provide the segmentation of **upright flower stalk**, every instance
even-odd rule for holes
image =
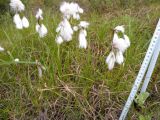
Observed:
[[[114,68],[115,63],[121,64],[120,65],[124,63],[124,57],[123,55],[125,51],[126,51],[129,46],[130,48],[130,41],[129,37],[125,34],[125,29],[123,25],[119,26],[118,26],[114,28],[114,32],[112,44],[112,49],[110,53],[106,59],[106,63],[108,64],[108,69],[111,70]],[[122,35],[120,38],[119,33],[123,34]]]
[[[42,38],[46,36],[48,32],[48,31],[44,24],[42,23],[43,17],[42,15],[43,13],[42,9],[39,9],[37,12],[36,16],[35,16],[37,20],[36,29],[37,34],[38,33],[40,38]]]
[[[13,18],[13,22],[15,23],[17,29],[19,29],[28,28],[29,26],[29,22],[27,18],[23,15],[24,9],[25,11],[25,7],[24,4],[20,1],[22,0],[10,0],[10,5],[11,9],[15,14]]]
[[[87,46],[87,39],[86,41],[87,33],[86,28],[88,28],[89,24],[89,23],[85,21],[81,21],[80,24],[76,25],[73,28],[70,22],[71,20],[75,20],[80,21],[80,14],[82,14],[84,12],[82,8],[76,3],[72,2],[71,3],[65,2],[63,2],[60,7],[60,12],[61,10],[63,20],[60,22],[56,30],[57,34],[56,40],[55,40],[57,44],[62,44],[63,42],[67,42],[72,40],[73,36],[73,33],[78,31],[79,29],[79,35],[78,39],[79,41],[79,47],[81,48],[85,48],[86,50]]]

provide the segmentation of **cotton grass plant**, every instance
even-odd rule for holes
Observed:
[[[69,20],[71,18],[78,20],[80,19],[80,14],[84,13],[83,12],[83,10],[77,3],[71,2],[72,3],[67,2],[63,2],[60,7],[60,10],[63,15],[63,17],[67,18]]]
[[[86,36],[87,38],[87,33],[86,29],[88,28],[89,24],[89,23],[85,21],[81,21],[78,27],[79,27],[80,31],[79,32],[79,48],[83,48],[86,49],[87,47],[87,41]]]
[[[58,34],[56,40],[57,44],[60,44],[64,42],[65,41],[71,41],[72,40],[73,30],[70,23],[69,22],[67,18],[64,18],[62,22],[61,20],[61,22],[58,26],[56,30],[56,31]]]
[[[67,2],[63,2],[60,7],[60,12],[61,10],[63,20],[60,22],[56,30],[57,34],[56,40],[55,40],[57,44],[62,44],[64,42],[68,42],[72,40],[74,32],[77,32],[79,29],[79,38],[78,36],[79,43],[79,47],[81,48],[85,48],[86,50],[87,46],[87,39],[86,41],[87,33],[86,28],[88,28],[89,24],[89,23],[85,21],[81,21],[80,20],[81,19],[80,14],[83,14],[84,12],[84,11],[77,3],[71,2],[72,3]],[[79,21],[81,22],[79,23],[81,24],[75,25],[72,27],[71,22],[73,20]]]
[[[118,26],[114,28],[114,32],[112,44],[112,49],[107,58],[106,57],[106,62],[108,65],[108,69],[111,70],[114,68],[116,62],[117,63],[120,65],[124,63],[124,57],[123,55],[124,53],[130,45],[130,41],[129,37],[125,34],[125,29],[123,25],[119,26]],[[120,35],[117,34],[120,33],[122,34],[122,38]]]
[[[48,31],[44,24],[42,23],[43,17],[43,15],[42,17],[43,13],[42,9],[39,8],[35,17],[36,17],[37,21],[36,27],[36,31],[39,35],[40,38],[42,38],[46,36],[48,32]]]
[[[59,13],[52,11],[54,8],[45,7],[45,23],[47,23],[48,33],[44,40],[40,40],[36,37],[39,35],[34,34],[35,30],[35,15],[32,15],[32,9],[28,9],[27,13],[30,17],[30,28],[22,31],[16,30],[11,22],[10,15],[8,14],[1,17],[0,31],[0,45],[5,48],[5,52],[0,52],[0,73],[1,109],[0,119],[20,119],[24,120],[26,119],[30,120],[39,119],[75,120],[102,119],[100,120],[109,119],[117,120],[129,93],[129,91],[132,87],[132,84],[142,61],[149,43],[149,38],[151,38],[156,20],[159,16],[159,8],[153,6],[148,5],[143,9],[133,10],[132,8],[124,9],[113,9],[113,11],[106,11],[108,12],[101,11],[101,15],[87,8],[88,11],[84,18],[92,23],[92,26],[89,26],[90,31],[87,38],[89,42],[88,49],[86,50],[76,49],[75,45],[79,46],[78,41],[79,26],[80,21],[71,19],[70,22],[73,30],[77,30],[77,34],[73,34],[73,41],[66,44],[64,43],[59,47],[62,49],[58,49],[57,44],[52,39],[56,38],[56,33],[52,31],[57,26],[57,22],[59,22]],[[134,39],[132,46],[123,53],[124,59],[126,58],[124,67],[118,67],[111,72],[107,70],[107,65],[105,65],[105,49],[109,54],[110,34],[110,28],[121,23],[125,24],[128,30],[124,32],[128,34],[130,39]],[[150,84],[149,90],[154,96],[147,101],[146,108],[144,114],[152,113],[153,119],[159,119],[159,106],[156,102],[160,95],[156,92],[159,91],[159,66],[157,66],[153,80],[154,82]],[[138,119],[137,111],[133,109],[129,113],[129,118]],[[42,69],[38,68],[36,60],[46,67],[46,72]],[[9,50],[13,56],[13,59],[7,56],[6,51]],[[54,22],[51,17],[54,13]],[[157,91],[155,91],[154,86],[157,86]],[[148,17],[144,16],[144,10]],[[83,14],[80,14],[82,20]],[[51,0],[55,5],[55,1]],[[19,61],[15,61],[16,57]],[[123,38],[122,35],[118,36]],[[60,54],[58,55],[58,50]]]
[[[11,9],[15,14],[13,18],[13,22],[15,23],[17,29],[19,29],[28,28],[29,26],[29,22],[27,18],[23,15],[25,13],[23,13],[25,9],[25,7],[21,0],[10,0],[10,5]]]

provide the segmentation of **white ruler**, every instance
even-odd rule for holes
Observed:
[[[151,42],[148,49],[145,57],[139,72],[134,84],[132,88],[131,92],[125,105],[122,112],[120,117],[119,120],[125,120],[126,117],[130,107],[136,95],[141,83],[146,72],[150,62],[156,46],[158,42],[158,38],[160,34],[160,18],[159,21],[157,25],[156,29],[153,36],[151,40]]]
[[[158,42],[155,48],[152,58],[150,62],[150,64],[148,68],[148,70],[145,77],[144,82],[141,89],[141,93],[146,92],[146,90],[148,86],[150,80],[155,67],[156,63],[157,62],[160,51],[160,36],[159,34],[158,41]]]

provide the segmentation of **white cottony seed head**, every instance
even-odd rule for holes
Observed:
[[[86,32],[87,34],[86,30],[80,30],[79,37],[79,48],[82,48],[86,49],[87,47],[87,42],[86,37],[87,35]]]
[[[61,30],[59,32],[61,33],[59,33],[61,37],[62,37],[64,41],[68,41],[72,40],[73,30],[68,20],[66,19],[65,19],[60,23],[59,27],[60,26],[62,27],[58,30]]]
[[[62,27],[62,22],[61,22],[56,29],[56,31],[58,34],[61,30],[63,26]]]
[[[119,38],[117,33],[115,32],[113,37],[113,41],[112,44],[113,48],[117,49],[124,53],[126,49],[130,46],[130,42],[128,37],[126,35],[124,40],[124,38]],[[127,40],[127,38],[128,38],[128,39]]]
[[[36,19],[40,19],[43,20],[43,15],[42,17],[43,12],[42,9],[39,8],[36,14]]]
[[[116,41],[114,41],[112,45],[113,45],[113,48],[117,49],[124,53],[127,48],[128,48],[126,43],[125,42],[123,38],[121,38],[117,39]]]
[[[23,29],[23,24],[21,18],[20,18],[19,14],[15,14],[13,20],[13,21],[15,24],[17,29]]]
[[[47,28],[43,25],[45,24],[41,24],[41,26],[39,30],[39,35],[41,38],[45,36],[46,36],[46,35],[48,32]]]
[[[29,23],[28,19],[24,16],[22,19],[22,23],[24,28],[28,28],[29,27]]]
[[[0,45],[0,52],[4,51],[4,47],[3,49]]]
[[[83,13],[83,9],[81,8],[80,7],[77,3],[71,2],[72,3],[64,2],[63,2],[60,7],[60,10],[63,15],[65,18],[70,19],[72,17],[75,19],[79,20],[80,19],[80,15],[79,14]]]
[[[39,37],[42,38],[46,36],[48,32],[47,28],[44,26],[44,24],[39,25],[37,22],[36,27],[36,32],[40,33],[39,34]]]
[[[113,51],[112,50],[106,59],[106,63],[108,64],[108,69],[111,70],[114,68],[115,62],[116,60],[115,55]]]
[[[62,44],[63,42],[63,40],[61,36],[57,36],[59,37],[56,37],[56,43],[58,44]]]
[[[73,18],[77,20],[80,20],[80,15],[78,14],[73,14]]]
[[[79,27],[84,28],[88,28],[89,24],[87,21],[81,21],[79,25]]]
[[[40,33],[39,32],[40,26],[37,22],[36,27],[36,32]]]
[[[17,13],[18,12],[24,11],[25,10],[25,6],[24,5],[21,1],[22,0],[10,0],[10,4],[11,10],[12,10]]]
[[[17,58],[13,61],[18,62],[19,62],[19,59]]]
[[[75,32],[78,31],[79,27],[78,29],[78,26],[74,26],[73,29]]]
[[[130,45],[130,41],[128,36],[124,34],[125,30],[124,26],[122,25],[120,26],[118,26],[114,28],[115,31],[114,32],[112,44],[112,50],[106,60],[106,62],[108,65],[108,69],[111,70],[112,70],[115,64],[115,62],[121,65],[122,64],[124,63],[124,58],[123,54],[125,51]],[[118,34],[118,32],[122,32],[123,33],[123,37],[119,37]]]
[[[124,61],[123,53],[121,51],[117,51],[116,54],[116,61],[118,64],[122,64]]]
[[[124,25],[120,25],[122,26],[117,26],[113,29],[117,32],[121,32],[124,33],[125,31]]]
[[[126,35],[124,35],[124,40],[127,46],[127,48],[130,47],[130,40],[128,36]]]

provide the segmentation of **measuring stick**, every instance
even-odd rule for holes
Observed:
[[[144,82],[141,89],[141,93],[146,92],[147,87],[151,78],[153,72],[158,58],[160,51],[160,36],[159,34],[158,41],[158,42],[155,48],[154,53],[151,60],[147,73],[145,77]]]
[[[148,49],[145,57],[139,72],[134,84],[132,88],[131,92],[125,105],[122,112],[120,117],[119,120],[125,120],[126,117],[130,107],[136,95],[140,85],[142,81],[147,69],[149,64],[154,51],[156,45],[158,40],[158,36],[160,33],[159,34],[160,28],[160,19],[157,25],[156,29],[153,36],[151,40],[151,42]]]

